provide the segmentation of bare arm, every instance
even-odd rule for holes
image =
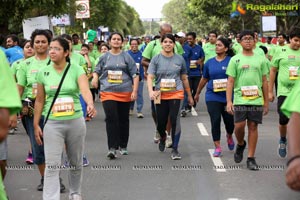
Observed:
[[[288,135],[288,149],[289,155],[288,153],[289,159],[290,159],[295,156],[296,156],[300,155],[300,145],[299,147],[300,141],[300,125],[299,127],[300,119],[300,113],[292,113],[287,129]],[[287,166],[286,177],[286,182],[287,184],[291,189],[300,191],[300,158],[297,158],[290,162],[290,163],[288,167]]]
[[[138,99],[137,98],[137,96],[139,81],[139,76],[137,75],[133,80],[133,91],[131,95],[131,99],[134,100]]]
[[[97,73],[93,72],[92,76],[93,74],[92,85],[96,90],[98,87],[99,75]]]
[[[0,108],[0,142],[2,142],[6,137],[8,132],[9,124],[9,110],[6,108]]]
[[[82,74],[78,79],[78,83],[80,91],[81,94],[83,98],[87,105],[87,113],[90,117],[94,117],[96,114],[96,109],[94,108],[94,104],[92,95],[89,87],[88,80],[85,74]]]
[[[37,95],[35,100],[34,113],[34,121],[33,123],[35,132],[35,136],[36,140],[39,145],[42,145],[42,140],[41,138],[43,135],[41,128],[39,124],[41,117],[45,101],[45,92],[44,87],[43,85],[38,83],[37,86]]]
[[[194,104],[194,100],[193,100],[189,84],[188,78],[186,74],[182,74],[181,77],[182,82],[185,90],[188,96],[188,101],[190,106],[193,106]]]
[[[196,94],[195,94],[194,98],[197,103],[199,100],[199,96],[204,86],[207,84],[208,80],[209,79],[205,78],[202,77],[198,85]]]
[[[146,58],[143,57],[141,62],[144,69],[144,76],[146,80],[147,78],[147,72],[150,62],[150,60]]]
[[[274,100],[274,94],[273,90],[275,81],[276,74],[277,72],[277,68],[273,67],[271,67],[269,81],[268,93],[268,97],[269,101],[273,102]]]
[[[234,77],[228,76],[227,87],[226,92],[227,108],[227,112],[233,115],[233,109],[232,94],[235,80]]]
[[[266,115],[268,112],[269,103],[268,98],[268,83],[266,75],[264,75],[262,79],[263,81],[263,86],[262,84],[263,90],[264,106],[264,110],[263,114]]]

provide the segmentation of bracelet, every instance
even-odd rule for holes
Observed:
[[[286,166],[287,164],[287,168],[288,167],[290,163],[296,159],[300,158],[300,155],[296,155],[292,157],[288,160]]]

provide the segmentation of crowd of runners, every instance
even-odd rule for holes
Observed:
[[[143,91],[145,83],[151,103],[151,113],[154,123],[153,128],[154,142],[158,144],[158,150],[162,152],[171,147],[171,159],[180,160],[179,144],[182,131],[180,118],[185,117],[196,108],[200,93],[205,92],[205,100],[211,124],[211,132],[214,148],[213,157],[222,157],[221,138],[221,119],[225,123],[227,147],[231,151],[235,151],[233,160],[237,163],[243,162],[244,150],[248,146],[246,162],[248,170],[260,170],[255,158],[256,145],[258,140],[258,124],[262,124],[264,115],[268,114],[269,102],[273,102],[276,96],[279,120],[278,125],[278,154],[280,158],[288,157],[287,164],[286,182],[292,189],[300,190],[300,104],[297,100],[300,95],[299,70],[300,64],[300,27],[294,27],[287,33],[280,33],[277,37],[277,44],[273,44],[270,36],[266,43],[262,43],[257,32],[249,30],[243,30],[235,36],[219,35],[214,31],[210,31],[207,37],[199,41],[195,32],[179,32],[174,35],[171,24],[162,24],[158,35],[154,38],[149,36],[141,37],[125,37],[119,32],[111,33],[107,41],[99,40],[95,31],[88,31],[86,41],[81,41],[78,34],[54,36],[50,30],[34,30],[29,40],[23,40],[12,34],[5,37],[0,52],[0,164],[2,177],[4,180],[8,148],[6,136],[9,128],[11,133],[16,129],[18,119],[22,122],[28,136],[28,156],[24,159],[27,164],[34,164],[38,166],[41,179],[36,189],[43,192],[43,200],[60,200],[60,193],[64,191],[65,187],[59,173],[60,166],[69,167],[69,199],[81,199],[82,169],[90,164],[84,151],[86,130],[86,122],[91,121],[97,114],[94,103],[97,99],[101,101],[105,115],[108,151],[107,159],[117,159],[117,151],[122,155],[130,154],[127,148],[130,133],[129,116],[134,114],[135,103],[137,118],[144,118],[143,109],[144,104]],[[3,183],[0,183],[0,199],[6,199]],[[246,125],[249,138],[245,139]]]

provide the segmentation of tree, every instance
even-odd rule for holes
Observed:
[[[4,34],[11,32],[20,33],[22,29],[22,20],[27,18],[40,16],[45,15],[58,16],[63,14],[72,12],[75,13],[75,0],[12,0],[14,1],[6,0],[2,0],[0,11],[0,32]]]

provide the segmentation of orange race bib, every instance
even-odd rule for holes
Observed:
[[[54,117],[69,116],[73,115],[75,112],[74,105],[74,101],[72,97],[63,97],[61,98],[57,98],[54,105],[53,104],[52,110],[52,114]]]
[[[108,70],[108,82],[110,83],[114,83],[121,84],[123,82],[122,77],[122,71],[116,71]]]
[[[227,79],[215,79],[217,80],[213,80],[213,91],[216,92],[221,92],[226,91],[227,85]]]
[[[259,97],[259,93],[258,86],[243,86],[241,87],[242,95],[243,99],[252,100],[250,99],[255,99]]]
[[[292,80],[297,80],[299,78],[299,74],[298,73],[299,67],[297,66],[293,66],[289,67],[289,79]]]
[[[175,79],[161,79],[160,86],[160,90],[165,92],[168,91],[172,91],[176,90],[176,83]]]

